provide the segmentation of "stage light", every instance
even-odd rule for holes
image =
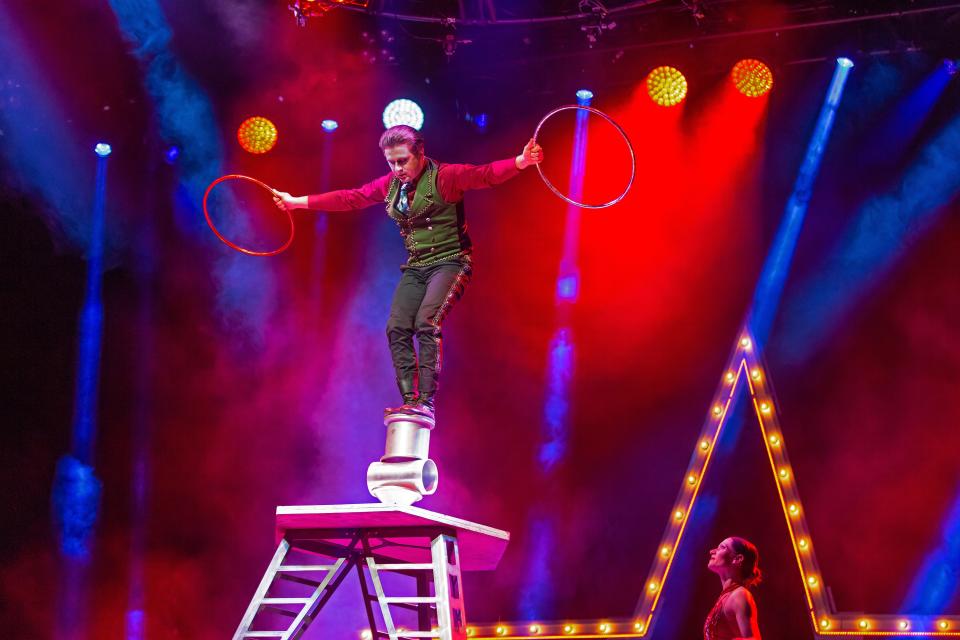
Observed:
[[[760,404],[760,411],[765,414],[767,414],[771,413],[772,409],[771,405],[766,402],[764,402]]]
[[[735,378],[735,374],[731,371],[729,371],[725,374],[725,378],[726,382],[730,383],[734,382]]]
[[[786,480],[789,476],[789,471],[785,468],[781,468],[779,471],[779,476],[782,480]]]
[[[563,626],[563,632],[566,634],[572,634],[575,632],[575,628],[573,625],[567,624]]]
[[[100,142],[95,145],[94,151],[97,155],[102,158],[110,155],[112,151],[111,145],[106,143]]]
[[[775,435],[770,435],[768,439],[768,440],[772,446],[779,446],[780,442],[779,436]]]
[[[179,156],[180,152],[178,147],[174,145],[168,148],[164,155],[165,161],[169,164],[174,165]]]
[[[649,583],[648,589],[650,593],[655,593],[657,592],[659,588],[659,584],[654,581]]]
[[[646,79],[648,94],[656,104],[667,107],[676,105],[683,101],[687,93],[687,80],[678,69],[667,66],[662,66],[654,69],[649,73]]]
[[[688,485],[694,486],[696,483],[696,477],[694,474],[690,474],[689,476],[688,474],[687,481]]]
[[[738,62],[733,68],[731,75],[732,81],[740,93],[748,97],[761,97],[770,91],[773,85],[773,76],[769,67],[761,61],[754,59],[745,59]]]
[[[847,57],[837,57],[837,63],[840,67],[849,69],[853,67],[854,65],[853,61]]]
[[[466,635],[471,637],[476,635],[476,628],[472,627],[468,627],[466,631]]]
[[[807,582],[810,587],[815,587],[818,585],[818,581],[816,577],[814,576],[810,576],[807,578]]]
[[[660,550],[660,556],[663,558],[668,558],[670,554],[670,547],[668,546],[663,546]]]
[[[819,625],[821,629],[829,629],[831,625],[830,620],[826,618],[822,618],[819,622]]]
[[[751,372],[751,378],[756,381],[758,381],[761,377],[761,373],[759,369],[753,369]]]
[[[748,337],[743,337],[739,342],[740,347],[744,349],[749,349],[751,346],[751,341]]]
[[[808,541],[804,538],[802,538],[798,540],[798,547],[802,550],[806,550],[808,547]]]
[[[508,630],[506,626],[501,625],[496,627],[496,631],[497,635],[501,636],[505,636],[506,635]]]
[[[944,631],[948,630],[950,626],[948,621],[946,620],[939,620],[937,623],[937,627],[940,631]]]
[[[594,96],[593,92],[587,89],[581,89],[576,92],[576,97],[579,105],[588,105]]]
[[[678,521],[682,520],[685,513],[681,510],[679,509],[675,511],[674,515],[674,519]]]
[[[529,626],[529,631],[531,634],[536,635],[540,633],[541,629],[540,625],[534,624]]]
[[[634,624],[634,628],[636,632],[643,633],[645,628],[645,627],[644,623],[640,622],[638,622]]]
[[[324,131],[331,133],[337,129],[339,125],[336,120],[328,119],[322,120],[321,126]]]
[[[900,620],[897,626],[899,630],[903,630],[904,631],[909,629],[910,628],[910,624],[908,620]]]
[[[723,413],[723,406],[718,404],[713,407],[712,412],[715,417],[720,417]]]
[[[960,60],[945,59],[943,63],[945,70],[950,77],[955,76],[960,68]]]
[[[424,115],[422,110],[416,102],[408,99],[396,99],[388,104],[383,112],[383,123],[386,128],[398,125],[407,125],[419,130],[424,125]]]
[[[263,116],[255,116],[247,119],[238,127],[237,136],[239,143],[244,150],[252,154],[263,154],[271,150],[276,145],[278,134],[277,129],[273,122]]]
[[[608,623],[601,623],[598,628],[599,628],[600,633],[607,634],[612,630],[612,626]]]
[[[866,630],[869,629],[870,625],[868,620],[864,619],[860,619],[857,623],[857,627],[862,630]]]
[[[710,444],[708,440],[705,439],[700,441],[700,448],[702,451],[706,451],[710,448]]]
[[[369,629],[361,632],[360,636],[361,640],[372,640],[373,635],[372,633]]]
[[[789,505],[788,510],[790,514],[796,516],[799,512],[799,506],[795,503],[793,503]]]

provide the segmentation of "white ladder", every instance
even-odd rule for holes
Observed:
[[[282,640],[292,640],[300,637],[317,613],[323,606],[349,571],[353,563],[344,557],[337,558],[332,564],[326,563],[283,564],[291,548],[288,540],[282,539],[232,639],[241,640],[248,638],[274,638]],[[293,618],[285,629],[252,630],[259,617],[265,619],[265,612]],[[303,597],[271,597],[271,589],[280,586],[281,582],[307,587],[307,591]],[[319,580],[303,576],[322,573],[323,577]]]

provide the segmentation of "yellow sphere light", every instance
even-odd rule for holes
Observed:
[[[754,59],[745,59],[738,62],[734,67],[731,74],[732,80],[738,91],[747,97],[759,97],[764,95],[772,89],[773,83],[773,75],[769,67],[761,61]]]
[[[262,154],[268,152],[276,145],[278,134],[276,126],[267,118],[260,116],[255,116],[247,119],[238,127],[237,138],[242,148],[246,151],[253,154]]]
[[[648,93],[653,101],[658,105],[668,107],[677,105],[683,101],[687,93],[687,81],[683,74],[676,68],[668,66],[663,66],[653,69],[648,75],[646,81]]]

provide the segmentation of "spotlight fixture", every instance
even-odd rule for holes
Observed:
[[[846,57],[837,57],[837,64],[841,67],[850,69],[854,66],[854,62],[850,58]]]
[[[576,92],[576,96],[578,104],[583,105],[588,105],[594,96],[593,92],[587,89],[581,89]]]
[[[276,144],[278,136],[277,129],[273,122],[263,116],[255,116],[247,119],[238,127],[237,136],[239,143],[244,150],[252,154],[262,154],[271,150]]]
[[[164,155],[166,163],[171,165],[175,164],[180,154],[180,149],[175,145],[168,147]]]
[[[324,119],[321,124],[322,129],[328,133],[331,133],[337,129],[339,125],[336,120],[328,119]]]
[[[110,145],[104,142],[100,142],[95,145],[94,151],[99,157],[104,158],[110,155],[112,151],[112,149]]]
[[[662,66],[654,69],[647,75],[646,82],[649,96],[657,105],[668,107],[677,105],[685,99],[688,87],[686,78],[678,69],[668,66]]]
[[[578,8],[581,13],[590,15],[594,18],[589,24],[585,24],[580,27],[581,32],[585,34],[590,49],[594,46],[604,31],[613,30],[618,25],[615,21],[609,17],[607,7],[599,0],[579,0]]]
[[[420,130],[424,123],[424,115],[422,110],[417,103],[409,99],[401,98],[393,101],[388,104],[384,110],[382,118],[384,126],[387,128],[398,125],[404,124]]]
[[[942,62],[946,71],[949,76],[955,76],[960,68],[960,60],[946,59]]]
[[[738,62],[732,69],[731,78],[738,91],[748,97],[759,97],[768,93],[773,85],[773,76],[769,67],[758,59],[745,59]]]

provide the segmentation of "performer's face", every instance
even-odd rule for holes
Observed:
[[[423,169],[423,155],[419,156],[415,154],[410,150],[409,146],[404,144],[399,146],[389,147],[384,150],[384,155],[390,169],[394,175],[402,182],[406,182],[414,180],[419,176]]]
[[[727,567],[739,566],[743,559],[742,555],[736,553],[733,548],[733,544],[732,539],[728,538],[724,540],[715,548],[710,551],[710,558],[707,567],[715,572]]]

